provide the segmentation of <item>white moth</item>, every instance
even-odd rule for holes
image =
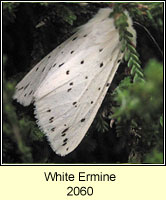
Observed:
[[[35,116],[37,119],[37,124],[47,137],[53,150],[59,155],[64,156],[70,153],[79,145],[89,128],[107,92],[108,87],[111,83],[117,69],[123,56],[119,39],[119,34],[115,27],[113,18],[108,17],[113,9],[110,8],[103,8],[86,24],[78,28],[77,32],[45,57],[30,71],[16,87],[16,91],[13,98],[22,105],[27,106],[34,101],[35,109]],[[128,15],[129,31],[135,35],[135,31],[132,27],[132,21]],[[135,43],[135,39],[133,39],[133,43]]]

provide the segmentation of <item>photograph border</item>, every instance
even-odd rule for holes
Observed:
[[[1,161],[0,165],[3,166],[70,166],[68,167],[73,166],[164,166],[166,165],[165,162],[165,68],[164,66],[163,80],[164,78],[163,97],[164,104],[163,108],[164,112],[163,121],[163,135],[164,133],[163,142],[164,147],[163,150],[163,159],[164,163],[162,164],[120,164],[105,164],[101,163],[89,164],[84,163],[80,164],[57,164],[59,163],[51,164],[37,164],[33,163],[29,164],[24,164],[20,163],[16,164],[4,164],[2,160],[3,141],[2,135],[3,133],[3,69],[2,71],[3,65],[3,61],[2,45],[1,46],[1,126]],[[65,2],[70,3],[69,1],[1,1],[1,45],[2,43],[2,11],[2,3],[7,2],[11,2],[15,3],[16,2],[27,3],[34,2],[38,3],[40,2],[57,3],[61,3]],[[163,25],[164,31],[164,52],[165,52],[165,1],[150,1],[153,2],[163,2],[164,4],[164,17],[163,21],[164,21]],[[73,2],[80,3],[85,2],[83,3],[96,2],[101,2],[105,3],[106,2],[111,2],[109,1],[70,1]],[[165,53],[164,53],[163,64],[165,67]],[[122,1],[125,2],[137,2],[135,1]],[[138,1],[141,2],[150,2],[148,1]],[[121,1],[114,1],[117,2],[123,2]]]

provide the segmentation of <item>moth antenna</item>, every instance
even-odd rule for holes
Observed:
[[[139,26],[145,30],[152,40],[158,49],[161,54],[162,58],[163,57],[163,53],[160,47],[153,36],[152,35],[146,27],[139,23],[135,21],[135,22],[132,23],[135,24]]]

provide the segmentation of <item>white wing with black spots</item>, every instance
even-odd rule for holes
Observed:
[[[54,50],[32,69],[28,75],[17,85],[17,90],[14,98],[24,105],[29,105],[34,99],[35,111],[35,116],[40,129],[45,133],[52,148],[57,154],[64,156],[71,152],[79,145],[89,128],[105,96],[123,56],[119,39],[119,34],[114,25],[114,20],[108,17],[112,10],[109,7],[104,9],[100,9],[97,15],[86,24],[80,27],[77,32],[61,45]],[[26,97],[25,94],[30,93],[33,89],[33,94],[28,95],[31,97]],[[34,79],[37,79],[36,83]],[[130,29],[131,25],[130,19]]]

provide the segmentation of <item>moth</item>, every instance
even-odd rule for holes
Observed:
[[[24,106],[27,106],[34,102],[35,109],[34,113],[39,127],[46,136],[53,150],[59,155],[64,156],[70,153],[79,145],[89,128],[94,119],[99,108],[100,107],[124,54],[121,51],[121,44],[119,40],[119,34],[114,24],[114,19],[109,17],[112,10],[111,8],[101,8],[95,16],[84,25],[80,26],[72,36],[56,48],[46,56],[17,84],[15,93],[13,97],[18,102]],[[128,15],[128,31],[136,35],[132,25],[132,20]],[[133,43],[135,43],[135,36],[133,38]]]

